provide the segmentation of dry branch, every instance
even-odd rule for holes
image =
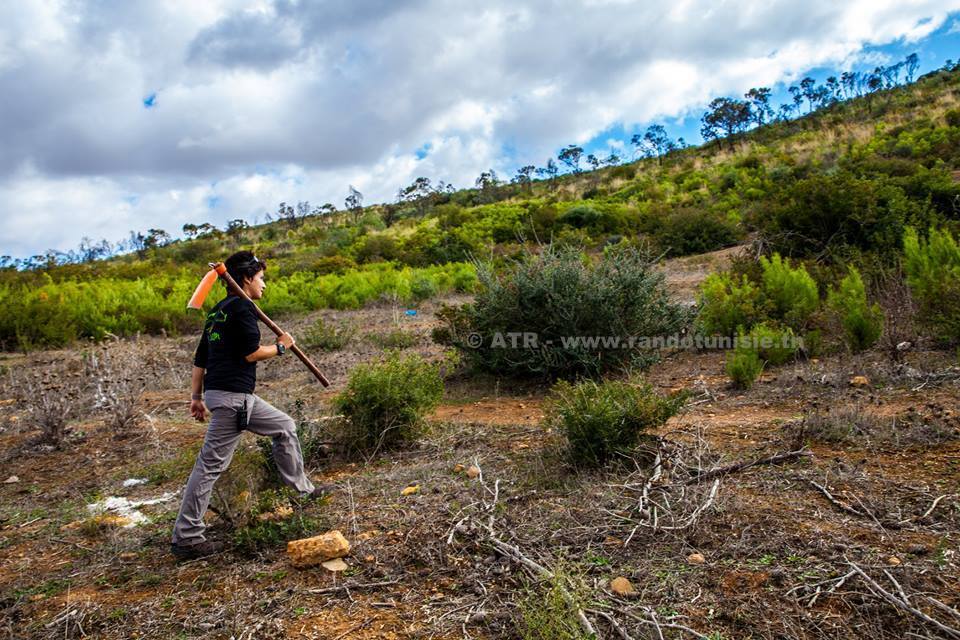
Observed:
[[[813,456],[812,451],[802,450],[781,453],[771,456],[754,460],[737,463],[714,469],[699,474],[687,480],[685,484],[696,484],[715,477],[737,472],[743,471],[750,468],[763,465],[771,465],[794,460],[799,458]]]
[[[849,565],[856,573],[862,577],[871,592],[897,607],[905,610],[927,623],[932,625],[950,637],[960,639],[960,630],[950,627],[935,619],[911,605],[897,582],[893,581],[902,595],[898,597],[883,588],[872,578],[857,565],[851,562]]]

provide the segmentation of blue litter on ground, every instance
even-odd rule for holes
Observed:
[[[405,311],[405,314],[408,316],[416,316],[417,314],[417,310],[409,309]]]

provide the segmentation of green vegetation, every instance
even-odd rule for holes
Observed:
[[[763,317],[763,308],[760,288],[743,275],[738,283],[734,274],[723,272],[710,274],[700,287],[699,302],[700,309],[697,322],[700,331],[709,335],[733,336],[738,329],[752,326]]]
[[[353,325],[344,324],[330,325],[321,318],[318,318],[304,333],[298,342],[307,349],[316,349],[327,352],[339,351],[348,345],[354,338],[356,334],[356,329]]]
[[[579,374],[596,375],[634,360],[649,363],[655,352],[640,347],[625,349],[620,342],[633,336],[648,337],[667,336],[680,331],[689,319],[687,311],[669,300],[662,274],[655,271],[647,256],[633,248],[614,247],[604,252],[594,263],[573,249],[548,247],[539,255],[513,265],[500,275],[487,266],[479,269],[480,289],[474,302],[445,314],[451,343],[459,349],[468,363],[480,370],[518,376],[568,377]]]
[[[392,350],[379,362],[360,365],[353,369],[346,387],[333,401],[335,410],[344,416],[346,444],[353,450],[368,453],[398,446],[412,442],[422,433],[425,415],[438,406],[443,390],[443,384],[439,371],[439,365],[428,363],[416,355],[405,355]]]
[[[523,640],[588,640],[590,636],[584,632],[577,618],[578,601],[571,593],[564,575],[558,572],[552,578],[529,588],[527,594],[518,604],[519,617],[517,621],[516,635]]]
[[[960,248],[950,231],[931,228],[925,240],[914,229],[908,228],[904,237],[905,260],[904,265],[910,290],[920,307],[923,319],[935,337],[949,344],[956,344],[960,339]]]
[[[769,258],[761,257],[763,293],[768,305],[771,317],[781,321],[793,328],[802,329],[819,305],[819,295],[818,288],[814,280],[802,266],[794,268],[790,266],[789,260],[781,258],[779,254],[775,253]]]
[[[753,346],[761,360],[772,366],[777,366],[785,363],[793,358],[797,351],[799,342],[792,329],[788,327],[779,327],[772,323],[761,323],[754,326],[746,337]]]
[[[629,456],[639,443],[645,432],[660,426],[680,409],[687,398],[683,395],[666,398],[658,395],[649,384],[637,381],[626,382],[586,380],[575,384],[563,381],[557,383],[547,404],[545,424],[563,433],[567,439],[569,458],[574,465],[584,467],[600,467],[618,456]]]
[[[764,364],[755,348],[741,345],[727,355],[725,370],[735,386],[742,389],[750,388],[763,371]]]
[[[47,273],[38,274],[36,283],[16,285],[0,283],[0,302],[6,310],[0,317],[0,344],[8,349],[15,347],[22,349],[63,346],[78,338],[103,339],[107,334],[130,335],[140,332],[155,333],[177,333],[196,330],[201,322],[202,314],[186,310],[185,305],[203,272],[183,269],[140,275],[133,279],[100,277],[87,281],[55,280]],[[318,275],[310,271],[298,271],[288,275],[270,275],[267,292],[260,303],[266,313],[274,315],[325,308],[356,308],[382,297],[414,302],[427,282],[434,292],[471,291],[476,281],[475,269],[469,264],[448,264],[417,268],[379,263],[341,274]],[[207,306],[213,306],[223,293],[216,288],[207,299]]]
[[[855,353],[865,350],[877,342],[883,329],[883,313],[878,304],[869,305],[864,284],[859,271],[854,267],[850,267],[847,276],[840,282],[838,287],[828,292],[827,306],[839,320],[846,344],[851,351]]]
[[[414,333],[406,331],[398,327],[396,327],[386,332],[367,334],[366,338],[375,345],[385,349],[404,349],[416,345],[418,341],[417,337]]]
[[[452,292],[473,292],[478,278],[471,260],[484,257],[484,286],[544,263],[529,257],[543,245],[583,252],[594,260],[610,246],[642,246],[671,256],[702,252],[752,238],[765,267],[715,276],[701,292],[701,329],[728,336],[766,320],[776,320],[802,333],[817,324],[818,292],[835,288],[848,264],[856,265],[866,283],[875,282],[877,266],[895,266],[904,257],[910,284],[932,333],[945,342],[960,339],[960,319],[952,317],[956,293],[944,236],[957,233],[956,203],[960,201],[960,118],[952,101],[960,85],[960,70],[952,65],[899,87],[905,62],[861,76],[852,73],[819,86],[811,78],[796,88],[801,101],[774,112],[762,87],[740,98],[714,99],[702,121],[707,144],[694,148],[670,139],[658,124],[630,141],[647,158],[622,166],[618,157],[596,159],[572,144],[557,159],[571,171],[563,176],[552,159],[545,168],[523,167],[509,184],[485,171],[474,188],[459,190],[421,178],[401,191],[397,203],[361,207],[362,195],[352,192],[346,208],[280,205],[276,220],[256,227],[234,220],[225,232],[205,223],[184,226],[188,240],[173,240],[161,229],[131,236],[124,255],[111,257],[111,247],[87,243],[73,256],[37,256],[25,261],[0,260],[0,349],[57,347],[78,339],[137,333],[178,333],[196,330],[200,317],[183,306],[209,260],[221,259],[238,248],[252,248],[270,264],[264,310],[271,314],[356,308],[384,298],[411,303]],[[594,372],[619,363],[608,355],[547,351],[562,358],[559,368],[527,359],[515,366],[481,348],[471,360],[492,370],[541,373]],[[493,316],[478,324],[530,331],[538,330]],[[909,229],[943,229],[911,244]],[[574,322],[563,328],[565,335],[584,335],[568,329],[593,328]],[[613,306],[620,311],[634,302],[622,299]],[[584,160],[595,170],[580,171]],[[317,347],[327,339],[320,330]]]
[[[258,493],[250,508],[244,515],[244,520],[232,531],[232,541],[236,549],[242,553],[251,555],[264,550],[280,547],[288,541],[316,535],[323,530],[323,523],[318,519],[306,513],[292,498],[290,490],[265,490]]]

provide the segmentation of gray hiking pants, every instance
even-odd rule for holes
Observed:
[[[205,439],[184,491],[183,500],[173,531],[172,542],[179,545],[189,545],[202,542],[204,529],[203,516],[209,504],[214,483],[230,463],[242,432],[237,426],[237,413],[246,399],[248,420],[245,428],[258,435],[271,437],[273,441],[273,456],[280,476],[285,484],[304,494],[312,492],[315,487],[305,473],[302,454],[293,419],[256,395],[214,390],[204,392],[204,401],[211,414]]]

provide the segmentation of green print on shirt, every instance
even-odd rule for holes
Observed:
[[[205,329],[208,336],[208,340],[212,342],[220,340],[221,336],[219,332],[214,330],[215,326],[219,323],[224,323],[227,318],[227,314],[221,310],[217,310],[208,314]]]

